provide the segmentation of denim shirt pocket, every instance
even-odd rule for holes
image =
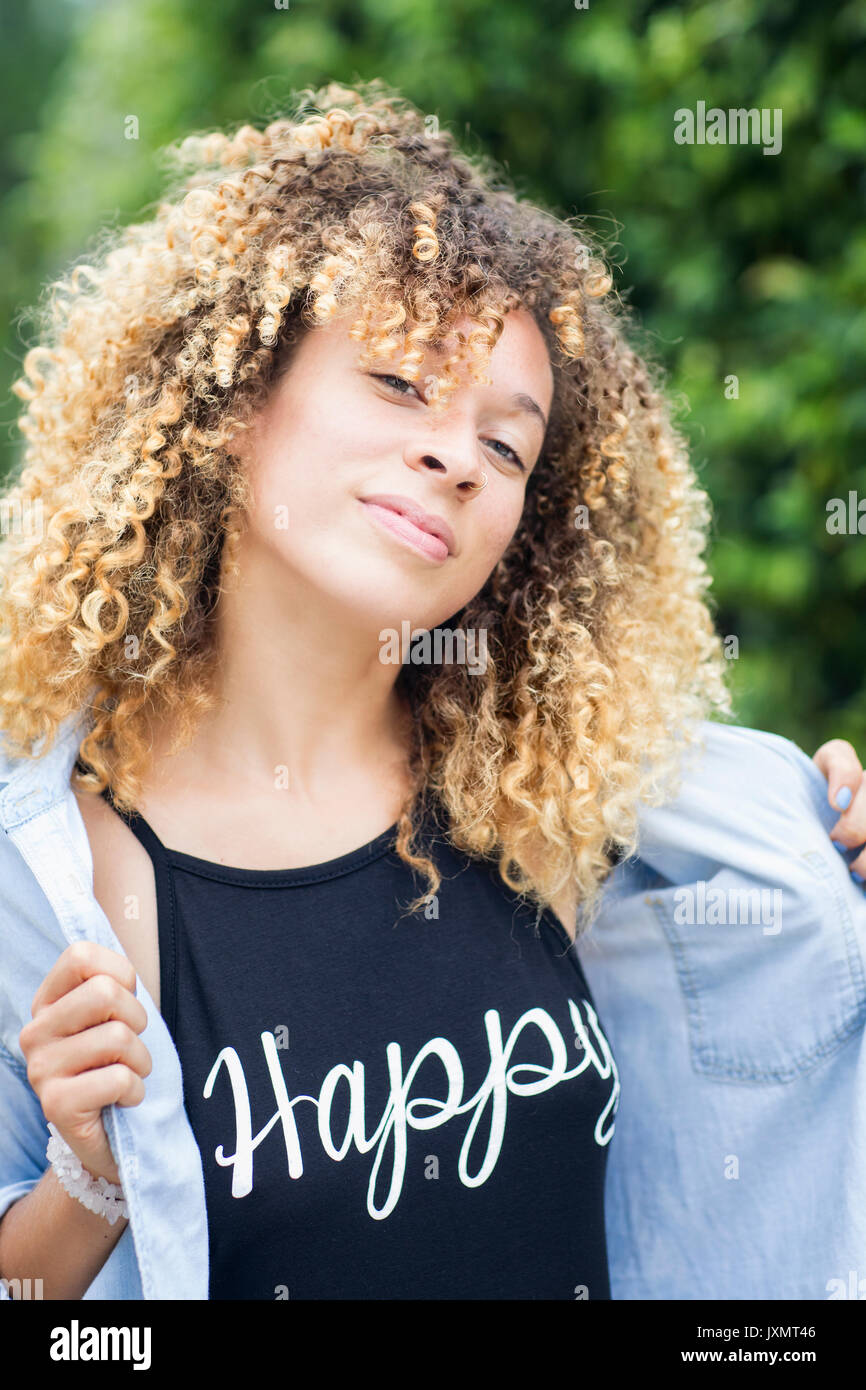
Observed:
[[[787,861],[785,882],[753,879],[725,864],[708,880],[659,888],[647,895],[672,952],[687,1019],[691,1062],[695,1071],[720,1081],[754,1083],[788,1082],[820,1065],[844,1046],[866,1024],[866,979],[860,943],[866,941],[866,899],[848,876],[844,865],[811,848]]]

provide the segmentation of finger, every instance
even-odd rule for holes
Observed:
[[[97,974],[89,978],[50,1004],[43,1005],[35,1017],[19,1032],[19,1044],[23,1051],[48,1040],[64,1039],[107,1021],[119,1020],[137,1034],[147,1027],[148,1015],[140,1001],[112,976]]]
[[[833,807],[841,812],[845,812],[852,803],[857,790],[861,784],[863,769],[855,749],[850,743],[840,739],[834,739],[823,744],[813,756],[813,760],[828,781],[828,799]]]
[[[864,848],[848,866],[852,877],[859,883],[866,883],[866,848]]]
[[[111,976],[133,993],[135,988],[135,970],[129,958],[97,943],[86,941],[77,941],[65,949],[39,987],[31,1006],[31,1013],[35,1017],[37,1011],[46,1005],[52,1003],[91,976],[101,973]]]
[[[829,832],[832,840],[846,849],[856,848],[866,843],[866,774],[862,774],[853,800],[847,809],[834,824]]]
[[[48,1081],[76,1076],[88,1071],[104,1068],[115,1063],[121,1063],[143,1077],[149,1075],[152,1069],[151,1055],[142,1041],[124,1024],[114,1020],[85,1030],[73,1037],[50,1042],[40,1049],[27,1073],[32,1085],[41,1087]]]
[[[143,1079],[124,1064],[115,1063],[110,1066],[85,1072],[72,1078],[55,1079],[46,1086],[40,1099],[45,1118],[62,1132],[71,1131],[87,1122],[93,1113],[115,1103],[124,1106],[138,1105],[146,1094]]]

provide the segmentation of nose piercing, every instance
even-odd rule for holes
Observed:
[[[484,482],[480,484],[475,483],[467,485],[470,490],[480,492],[487,485],[488,479],[486,474],[482,469],[482,475]]]

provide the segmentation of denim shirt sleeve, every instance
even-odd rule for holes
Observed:
[[[839,817],[827,800],[825,779],[805,753],[789,740],[764,732],[707,723],[706,744],[697,769],[686,773],[681,793],[671,805],[646,812],[639,858],[658,877],[648,899],[672,954],[687,1013],[693,1066],[705,1075],[735,1081],[785,1081],[818,1064],[863,1028],[866,1011],[866,900],[826,833]]]
[[[52,936],[51,915],[40,919],[38,907],[42,894],[35,880],[4,832],[0,829],[0,881],[4,886],[0,902],[0,939],[3,943],[3,967],[0,976],[0,1220],[13,1203],[30,1192],[50,1165],[45,1151],[50,1136],[39,1099],[28,1081],[25,1061],[18,1040],[19,1031],[31,1017],[30,1005],[40,983],[64,946],[59,926]],[[0,1298],[10,1298],[7,1288],[0,1282]]]
[[[25,1195],[38,1183],[48,1166],[46,1151],[49,1135],[39,1100],[29,1084],[24,1065],[0,1043],[0,1116],[4,1117],[0,1129],[0,1219],[14,1202]],[[4,1285],[0,1282],[0,1299],[11,1297]]]
[[[707,722],[701,729],[703,744],[686,763],[680,791],[666,806],[641,808],[638,853],[611,874],[600,916],[580,947],[582,963],[619,1068],[622,1089],[607,1178],[606,1211],[614,1299],[824,1299],[862,1277],[866,1289],[866,944],[866,898],[827,834],[839,815],[828,803],[826,780],[803,751],[786,739],[761,731]]]
[[[14,1202],[27,1195],[40,1180],[49,1165],[46,1153],[49,1134],[39,1100],[27,1079],[25,1066],[0,1043],[0,1135],[0,1220]],[[131,1231],[127,1226],[105,1263],[82,1296],[82,1300],[125,1299],[141,1299],[142,1295]],[[0,1300],[15,1301],[4,1283],[0,1280]]]
[[[36,1185],[50,1165],[45,1151],[50,1136],[40,1102],[27,1077],[27,1065],[19,1044],[20,1029],[31,1019],[31,1005],[38,988],[67,943],[39,883],[7,834],[0,828],[0,940],[3,948],[0,975],[0,1219],[14,1202],[26,1195]],[[0,1282],[0,1298],[9,1298],[8,1290]],[[55,865],[55,873],[62,872],[62,866]]]

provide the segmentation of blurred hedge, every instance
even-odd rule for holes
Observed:
[[[24,313],[45,283],[83,253],[101,226],[132,220],[160,195],[157,148],[180,134],[243,119],[262,124],[299,86],[382,76],[474,149],[485,148],[506,164],[521,191],[563,214],[590,214],[620,267],[618,289],[640,314],[643,349],[666,367],[697,466],[717,508],[711,559],[719,631],[739,639],[733,685],[740,721],[788,735],[810,751],[827,736],[847,736],[866,754],[866,682],[860,657],[866,631],[860,601],[866,576],[866,536],[828,533],[828,499],[866,493],[866,164],[866,122],[862,102],[866,7],[853,1],[832,10],[805,3],[641,4],[634,0],[591,0],[584,11],[554,0],[448,0],[432,5],[415,0],[290,0],[286,10],[242,0],[148,0],[114,5],[32,2],[8,18],[0,106],[8,137],[0,165],[0,293],[4,309],[2,471],[18,459],[17,400],[8,390],[34,334]],[[782,150],[765,156],[760,145],[676,144],[674,111],[706,107],[782,109]],[[137,117],[139,139],[126,139],[129,116]]]

